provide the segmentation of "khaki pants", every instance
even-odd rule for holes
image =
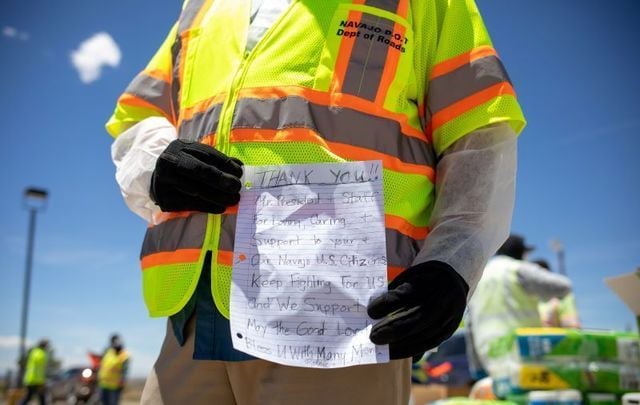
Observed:
[[[336,369],[314,369],[285,366],[262,360],[232,362],[192,360],[194,341],[194,323],[192,318],[187,328],[187,342],[182,348],[178,345],[169,323],[160,354],[146,382],[141,400],[141,404],[158,405],[190,404],[241,405],[273,404],[284,405],[339,405],[343,404],[390,405],[405,405],[409,403],[411,363],[409,359],[399,360],[384,364],[359,366]]]

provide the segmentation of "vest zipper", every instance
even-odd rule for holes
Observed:
[[[288,7],[271,26],[250,52],[245,52],[234,77],[228,95],[229,95],[223,106],[218,127],[216,145],[218,149],[223,153],[228,154],[229,150],[229,140],[233,116],[240,89],[245,78],[249,67],[255,56],[262,46],[271,36],[275,30],[291,11],[297,0],[293,0]]]
[[[229,154],[230,144],[230,134],[234,112],[239,93],[247,73],[249,66],[257,53],[266,41],[290,12],[293,7],[298,0],[293,0],[288,7],[272,25],[254,47],[250,52],[245,52],[231,83],[227,98],[224,103],[222,108],[216,136],[216,146],[218,150],[225,154]],[[209,232],[205,239],[205,248],[212,253],[212,268],[217,267],[217,256],[220,236],[221,222],[222,215],[217,214],[208,214],[208,226]],[[212,284],[216,278],[212,273]]]

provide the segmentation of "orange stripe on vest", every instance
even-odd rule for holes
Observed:
[[[152,267],[163,265],[169,265],[183,263],[191,263],[196,262],[199,260],[201,249],[182,249],[170,252],[162,252],[149,255],[142,258],[141,263],[142,270],[144,271]]]
[[[421,240],[425,239],[427,236],[429,231],[428,227],[421,227],[415,226],[410,223],[406,220],[400,217],[389,214],[385,214],[385,226],[388,228],[393,229],[401,233],[414,239]]]
[[[118,100],[118,103],[136,107],[140,107],[144,108],[151,109],[159,113],[166,118],[171,122],[174,120],[164,111],[160,107],[156,106],[141,98],[129,93],[123,93]]]
[[[432,116],[431,126],[433,131],[437,130],[441,126],[478,106],[489,101],[494,98],[505,95],[510,95],[515,97],[515,92],[510,83],[505,81],[487,88],[461,100],[439,111]]]
[[[439,63],[432,68],[430,80],[448,73],[460,67],[470,63],[478,59],[491,55],[498,56],[496,50],[490,46],[482,46],[457,56]]]

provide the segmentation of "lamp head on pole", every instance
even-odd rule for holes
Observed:
[[[552,239],[549,244],[552,251],[556,252],[556,253],[564,251],[564,245],[562,241],[558,239]]]
[[[34,187],[29,187],[24,190],[23,197],[23,202],[24,206],[30,209],[40,210],[45,208],[48,196],[48,192],[46,189]]]

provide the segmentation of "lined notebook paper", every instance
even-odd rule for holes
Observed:
[[[387,270],[382,179],[382,166],[380,161],[271,166],[245,166],[237,220],[231,295],[231,329],[233,344],[236,349],[266,360],[288,365],[319,368],[331,368],[388,361],[388,346],[375,346],[368,338],[373,321],[367,316],[366,307],[371,298],[387,290]]]

